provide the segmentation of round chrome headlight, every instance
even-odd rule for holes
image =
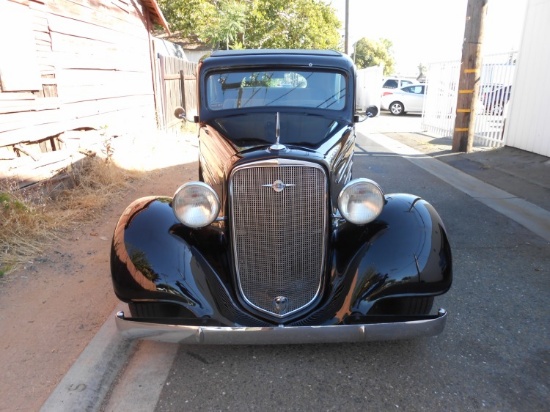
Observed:
[[[217,195],[213,189],[208,185],[202,182],[188,182],[177,189],[173,199],[172,206],[174,213],[178,220],[188,227],[195,228],[200,228],[208,225],[214,221],[218,215],[220,207],[220,203]]]
[[[384,196],[382,191],[378,184],[371,180],[364,178],[360,178],[351,181],[343,188],[338,197],[338,207],[343,217],[350,222],[359,225],[363,225],[372,221],[378,217],[382,210],[385,202]]]

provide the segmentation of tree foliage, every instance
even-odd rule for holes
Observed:
[[[160,7],[172,30],[179,32],[180,36],[211,44],[215,48],[269,48],[338,49],[340,42],[339,29],[341,25],[332,7],[319,0],[159,0]]]
[[[358,68],[364,68],[373,66],[377,66],[381,64],[384,66],[384,75],[392,74],[394,70],[394,66],[395,62],[392,53],[392,49],[393,45],[391,41],[387,39],[380,39],[376,41],[365,38],[361,38],[355,45],[355,49],[352,58],[355,62]]]
[[[200,37],[209,40],[213,48],[223,48],[228,49],[230,44],[234,44],[237,41],[239,34],[244,32],[246,19],[246,14],[247,8],[245,3],[234,0],[220,2],[213,12],[212,17],[208,25],[204,25],[198,32]]]

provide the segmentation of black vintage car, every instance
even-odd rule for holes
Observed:
[[[117,316],[118,329],[127,337],[196,344],[252,344],[342,342],[403,339],[436,335],[444,329],[446,310],[431,313],[434,297],[449,291],[452,279],[451,251],[444,226],[434,207],[412,194],[384,194],[380,186],[366,176],[351,178],[356,124],[364,116],[355,112],[356,71],[348,56],[332,51],[280,50],[241,50],[214,53],[199,65],[199,111],[194,120],[199,123],[199,181],[183,184],[172,198],[149,197],[136,200],[124,212],[115,229],[110,259],[115,295],[128,304],[131,318],[120,312]]]

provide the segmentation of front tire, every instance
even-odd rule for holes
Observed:
[[[393,102],[389,105],[389,110],[391,113],[392,114],[397,116],[405,114],[404,113],[404,107],[402,103],[397,101]]]
[[[369,311],[369,315],[404,315],[408,316],[413,315],[428,315],[433,307],[434,297],[406,297],[404,298],[395,298],[385,299],[375,304],[373,308]]]
[[[131,316],[135,318],[149,319],[178,318],[185,317],[183,318],[195,317],[179,305],[171,303],[153,302],[129,302],[128,305]]]

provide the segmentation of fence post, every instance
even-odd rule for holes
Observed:
[[[180,79],[181,95],[181,104],[182,108],[186,111],[184,112],[187,113],[186,101],[185,92],[185,73],[184,69],[179,71],[180,75]]]

